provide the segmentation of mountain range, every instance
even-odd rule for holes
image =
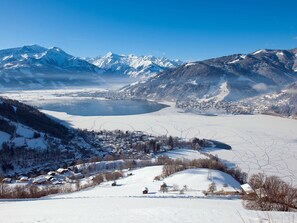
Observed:
[[[151,56],[144,56],[138,57],[134,55],[120,55],[109,53],[102,57],[91,58],[85,59],[73,56],[69,54],[57,47],[47,48],[37,45],[31,45],[10,49],[0,50],[0,87],[34,88],[51,87],[76,86],[86,85],[99,86],[105,82],[105,79],[111,76],[130,77],[135,77],[150,76],[167,69],[176,67],[182,63],[179,61],[174,61],[164,58],[159,58]]]
[[[139,77],[144,77],[142,76],[148,77],[154,75],[170,68],[175,68],[183,64],[183,62],[179,60],[170,60],[164,57],[146,56],[126,55],[122,54],[122,55],[115,54],[109,51],[107,54],[101,57],[89,58],[85,59],[89,62],[106,71],[106,73],[120,75],[120,76]]]
[[[143,81],[129,86],[124,89],[133,96],[140,97],[157,99],[178,100],[184,100],[190,98],[194,98],[205,101],[236,101],[281,89],[283,87],[297,80],[297,49],[291,50],[261,50],[248,54],[238,54],[227,56],[196,62],[187,63],[177,68],[162,72],[144,82]]]

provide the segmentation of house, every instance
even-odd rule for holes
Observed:
[[[32,183],[35,184],[45,184],[47,180],[47,178],[42,176],[41,177],[35,178]]]
[[[143,187],[142,192],[144,194],[148,194],[148,188],[147,187]]]
[[[48,176],[45,176],[45,179],[48,181],[50,181],[54,179],[54,177],[50,175],[46,175]]]
[[[47,173],[48,175],[55,176],[56,174],[56,172],[55,171],[51,171]]]
[[[21,176],[19,179],[20,182],[28,182],[29,178],[25,176]]]
[[[56,171],[56,172],[60,174],[64,174],[64,173],[68,172],[68,169],[60,168]]]
[[[2,183],[11,183],[12,181],[12,179],[10,178],[4,178],[2,181]]]
[[[241,186],[241,187],[244,193],[249,194],[255,193],[255,192],[251,186],[247,183],[242,185]]]

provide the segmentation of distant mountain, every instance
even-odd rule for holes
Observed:
[[[171,68],[175,68],[183,64],[183,62],[179,60],[170,60],[164,57],[145,56],[125,55],[120,55],[109,52],[105,56],[93,58],[88,58],[87,61],[91,63],[104,70],[106,74],[113,74],[122,76],[135,77],[146,77],[151,76],[163,71]]]
[[[191,98],[204,101],[237,101],[273,91],[293,82],[297,80],[297,49],[291,50],[260,50],[247,55],[239,54],[232,55],[191,63],[185,64],[177,68],[162,72],[153,77],[135,84],[135,83],[122,90],[129,93],[133,96],[138,97],[173,100],[185,100]]]
[[[29,46],[25,46],[11,49],[0,50],[0,86],[9,87],[29,87],[36,88],[46,86],[57,86],[80,85],[89,82],[94,82],[98,84],[102,81],[99,74],[103,72],[99,68],[91,64],[86,61],[68,54],[61,49],[56,47],[49,48],[49,49],[36,45]]]
[[[32,45],[15,48],[0,50],[0,87],[11,88],[36,88],[51,87],[80,86],[87,85],[98,86],[104,83],[108,77],[118,77],[122,78],[131,77],[146,77],[154,75],[162,71],[179,66],[183,63],[178,60],[170,60],[166,58],[161,58],[150,56],[118,55],[110,52],[102,57],[90,58],[82,59],[68,54],[58,47],[47,48],[37,45]]]

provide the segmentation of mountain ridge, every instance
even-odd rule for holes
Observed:
[[[177,68],[162,72],[147,80],[139,83],[128,86],[124,90],[128,92],[133,96],[140,97],[146,97],[156,99],[181,100],[188,98],[195,98],[203,100],[209,100],[214,97],[222,95],[225,90],[225,96],[219,100],[235,101],[273,91],[297,80],[297,53],[295,48],[291,50],[260,50],[247,54],[236,54],[194,62],[187,63]]]
[[[179,60],[171,60],[167,58],[163,57],[156,57],[151,55],[141,56],[137,56],[133,54],[127,54],[129,55],[121,54],[116,54],[110,51],[105,55],[87,59],[87,61],[97,66],[102,69],[106,70],[107,73],[121,74],[126,75],[130,77],[142,77],[151,76],[168,69],[173,68],[180,66],[183,62]]]
[[[54,87],[77,86],[99,86],[105,83],[109,77],[124,78],[128,77],[137,78],[148,77],[156,74],[161,71],[176,67],[183,62],[178,60],[172,61],[166,58],[162,58],[150,56],[120,55],[109,52],[109,53],[102,57],[90,58],[82,58],[76,57],[67,53],[58,47],[45,48],[36,44],[34,45],[27,45],[20,47],[0,50],[0,87],[9,88],[33,88]]]

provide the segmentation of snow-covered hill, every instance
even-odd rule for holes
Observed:
[[[107,53],[107,54],[101,57],[89,58],[86,60],[100,68],[105,70],[105,73],[110,74],[114,74],[123,76],[136,77],[146,77],[151,76],[168,69],[173,68],[180,66],[183,62],[179,60],[170,60],[164,57],[144,56],[138,56],[130,54],[131,55],[123,55],[125,54],[120,55],[110,52]]]
[[[181,172],[165,180],[171,181],[168,185],[178,184],[182,186],[188,183],[189,190],[180,195],[179,192],[171,192],[165,193],[159,192],[160,182],[157,181],[153,182],[153,177],[159,174],[162,168],[161,166],[153,166],[139,169],[132,171],[132,176],[126,177],[118,181],[118,186],[111,187],[111,182],[107,182],[95,187],[69,194],[62,194],[49,196],[41,199],[28,199],[7,201],[3,200],[1,203],[2,218],[3,222],[10,223],[22,222],[27,223],[43,221],[44,222],[61,223],[79,223],[83,222],[96,223],[99,219],[105,222],[127,222],[134,223],[138,222],[147,223],[155,222],[174,223],[186,222],[190,223],[194,222],[199,223],[233,223],[248,222],[252,223],[261,222],[267,222],[268,217],[276,222],[284,222],[288,219],[294,219],[288,222],[293,222],[297,215],[295,213],[279,212],[269,212],[269,214],[256,211],[250,211],[243,208],[242,204],[242,200],[234,198],[194,197],[198,190],[204,189],[208,182],[207,179],[208,171],[203,171],[203,169],[192,170]],[[213,171],[214,177],[230,186],[235,186],[234,190],[238,189],[238,183],[231,179],[231,182],[226,175],[218,171]],[[148,187],[150,194],[142,195],[142,187]],[[32,218],[32,210],[36,210]]]

